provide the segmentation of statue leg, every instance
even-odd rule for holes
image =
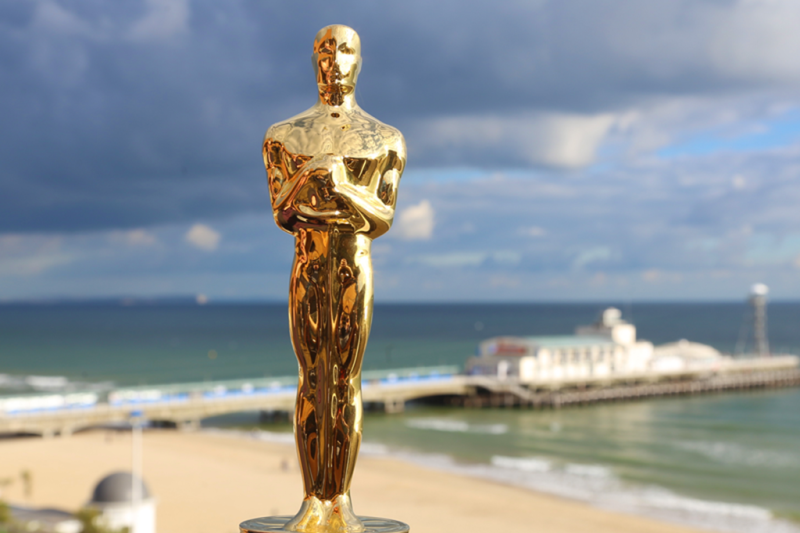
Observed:
[[[295,416],[295,433],[306,498],[298,515],[286,525],[286,529],[301,531],[328,531],[357,532],[363,530],[363,525],[353,513],[349,498],[350,483],[361,439],[362,413],[360,370],[372,317],[372,275],[369,251],[370,241],[366,237],[340,233],[335,229],[329,232],[302,229],[298,234],[296,255],[290,287],[290,325],[293,344],[300,368],[300,378]]]
[[[320,448],[321,441],[319,416],[321,396],[319,389],[319,361],[326,358],[324,342],[325,332],[329,328],[325,311],[327,296],[327,234],[323,232],[312,232],[301,230],[297,235],[296,254],[291,276],[289,300],[289,323],[293,347],[298,360],[300,371],[297,399],[295,408],[294,427],[299,460],[302,472],[306,499],[311,496],[321,497],[322,471]]]
[[[328,441],[331,462],[326,476],[326,494],[348,494],[361,441],[363,409],[361,394],[361,368],[371,326],[373,298],[372,273],[370,252],[371,240],[361,235],[334,232],[331,236],[331,301],[332,333],[330,345],[333,393],[331,397],[333,401],[329,424],[331,429],[331,437]]]

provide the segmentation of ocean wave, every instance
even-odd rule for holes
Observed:
[[[70,383],[67,377],[63,376],[23,375],[18,375],[0,374],[0,387],[7,389],[16,390],[51,391],[58,391],[66,389]]]
[[[416,418],[405,421],[406,426],[415,429],[432,430],[436,431],[501,435],[507,433],[509,429],[507,424],[470,424],[464,421],[448,419],[434,418]]]
[[[681,496],[666,490],[657,488],[649,488],[639,493],[640,502],[659,509],[668,509],[688,513],[723,516],[727,518],[760,521],[766,521],[772,519],[772,513],[768,510],[757,506],[702,500]]]
[[[795,467],[800,466],[800,456],[782,452],[748,448],[738,444],[726,442],[696,441],[682,441],[674,443],[676,448],[696,453],[720,463],[759,467],[778,468]]]
[[[84,392],[97,392],[110,389],[115,385],[111,382],[91,382],[73,381],[66,376],[54,375],[24,375],[0,374],[0,394],[7,395],[12,395],[16,393],[27,393],[36,392],[55,393],[81,391]]]

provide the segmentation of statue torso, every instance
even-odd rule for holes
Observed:
[[[374,238],[387,230],[392,220],[396,198],[396,188],[405,163],[405,143],[399,131],[378,121],[356,106],[350,109],[334,108],[318,104],[307,111],[288,120],[274,125],[267,132],[264,143],[264,159],[267,170],[273,207],[278,225],[291,233],[302,227],[321,228],[334,225],[345,231],[365,233]]]

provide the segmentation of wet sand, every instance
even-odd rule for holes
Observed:
[[[157,533],[236,533],[238,524],[245,519],[274,514],[293,515],[300,505],[302,487],[293,446],[222,434],[152,430],[144,434],[144,477],[157,502]],[[697,530],[602,510],[584,504],[477,479],[429,470],[393,459],[361,457],[351,490],[356,512],[361,515],[392,518],[409,523],[413,533],[473,532],[610,533],[690,533]],[[94,431],[48,440],[33,438],[0,440],[0,478],[15,478],[3,491],[2,498],[14,504],[57,507],[75,511],[89,500],[94,486],[105,474],[131,468],[131,437],[127,432]],[[26,499],[18,474],[26,469],[32,473],[32,494]]]

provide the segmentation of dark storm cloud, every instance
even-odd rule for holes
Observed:
[[[440,2],[366,3],[362,2],[156,1],[132,2],[11,0],[0,5],[0,161],[0,232],[65,231],[133,227],[267,210],[267,197],[258,145],[266,127],[311,105],[315,99],[310,59],[311,40],[318,28],[334,22],[352,25],[362,36],[365,63],[357,94],[363,108],[408,132],[412,165],[468,164],[482,166],[548,165],[581,166],[591,162],[595,150],[614,123],[613,117],[592,118],[672,95],[702,95],[788,87],[796,78],[796,66],[783,41],[772,39],[762,51],[770,60],[762,61],[752,45],[775,21],[791,21],[797,10],[753,9],[752,2],[620,1]],[[544,142],[569,136],[590,129],[586,147],[574,153]],[[487,120],[499,131],[518,131],[519,143],[509,146],[502,134],[476,150]],[[559,113],[589,117],[565,124]],[[466,127],[476,130],[440,139]],[[447,155],[440,160],[430,146]]]

